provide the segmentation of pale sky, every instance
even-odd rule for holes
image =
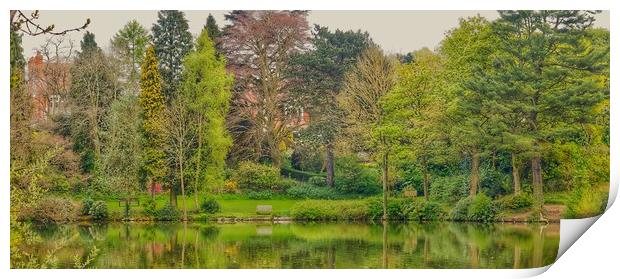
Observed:
[[[311,25],[316,24],[327,26],[331,29],[354,30],[360,29],[364,31],[368,31],[373,40],[389,53],[405,53],[425,47],[434,49],[443,38],[445,32],[457,26],[459,18],[473,16],[479,14],[490,20],[496,19],[499,14],[495,11],[311,11],[307,19]],[[157,11],[40,11],[40,21],[42,25],[55,24],[57,30],[81,26],[88,17],[92,20],[87,30],[94,33],[97,43],[103,48],[108,48],[111,37],[130,20],[135,19],[150,31],[157,18]],[[192,11],[184,11],[189,22],[190,32],[196,36],[201,30],[209,13],[213,14],[220,28],[227,24],[224,20],[224,15],[227,11]],[[24,54],[27,58],[33,55],[35,48],[39,48],[45,40],[45,36],[30,37],[25,35],[23,40]],[[609,29],[610,22],[608,10],[596,15],[595,26]],[[70,37],[78,48],[84,31],[70,33]]]

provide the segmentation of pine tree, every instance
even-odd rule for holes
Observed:
[[[192,36],[189,30],[188,23],[183,12],[175,10],[158,11],[158,21],[152,26],[153,44],[159,65],[159,69],[162,80],[162,93],[168,103],[178,95],[177,88],[181,80],[183,59],[192,50]]]
[[[165,153],[163,149],[165,143],[163,127],[164,127],[164,118],[165,102],[164,97],[161,92],[161,78],[158,71],[157,59],[153,47],[147,47],[146,54],[142,66],[141,81],[140,85],[141,89],[139,100],[143,115],[142,131],[144,135],[144,161],[143,170],[147,179],[147,186],[152,188],[154,183],[161,182],[166,173],[167,165],[165,159]],[[174,193],[174,189],[171,189],[171,203],[176,205],[176,198]]]
[[[217,56],[214,44],[207,29],[203,29],[196,42],[195,50],[185,58],[182,88],[184,101],[188,103],[197,123],[195,123],[197,145],[192,159],[194,167],[194,186],[195,202],[198,203],[197,196],[200,186],[211,190],[224,184],[224,176],[225,159],[232,142],[225,125],[225,118],[227,114],[231,97],[231,89],[233,77],[226,72],[226,63],[224,57]]]
[[[139,74],[140,69],[147,45],[150,39],[150,37],[147,30],[135,20],[131,20],[121,29],[117,32],[111,40],[112,47],[117,56],[119,57],[122,63],[123,73],[129,83],[135,83],[139,82],[140,75]]]

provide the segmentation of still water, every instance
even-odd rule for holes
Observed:
[[[290,223],[286,224],[254,223],[221,224],[209,223],[176,223],[136,224],[111,223],[107,224],[76,224],[30,228],[42,238],[36,245],[23,248],[33,253],[44,253],[62,243],[62,247],[55,254],[60,268],[73,268],[74,257],[85,257],[95,245],[99,252],[93,264],[94,268],[527,268],[544,266],[553,263],[556,257],[559,243],[559,224],[540,225],[518,224],[494,224],[488,225],[453,223],[364,224],[350,223]]]

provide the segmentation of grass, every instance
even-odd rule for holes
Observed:
[[[256,205],[271,205],[273,209],[273,216],[286,216],[293,205],[298,200],[287,200],[281,199],[263,200],[231,199],[228,197],[215,197],[221,206],[221,211],[215,215],[226,217],[230,216],[239,217],[243,217],[256,216]],[[124,202],[119,202],[116,200],[106,200],[111,216],[120,216],[124,214],[125,206]],[[130,209],[134,215],[141,213],[142,209],[141,205],[151,197],[147,195],[139,196],[140,206],[136,201],[132,202]],[[157,195],[155,199],[158,209],[168,204],[169,200],[168,195]],[[185,201],[188,211],[197,211],[193,195],[187,196]],[[179,195],[177,205],[179,210],[183,210],[183,199]],[[205,195],[199,195],[199,206]]]

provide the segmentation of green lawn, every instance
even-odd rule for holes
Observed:
[[[298,200],[258,200],[236,199],[225,199],[216,197],[221,206],[221,212],[216,215],[222,216],[233,216],[238,217],[255,216],[256,206],[259,205],[271,205],[273,209],[273,215],[278,216],[284,216],[288,214],[289,210]],[[115,200],[108,200],[107,203],[111,215],[116,216],[124,214],[125,206],[123,202],[120,203]],[[150,196],[146,195],[140,197],[140,206],[136,202],[132,202],[131,207],[132,215],[140,215],[142,209],[142,205],[146,200],[150,199]],[[158,209],[169,203],[169,197],[166,195],[159,195],[155,197]],[[196,208],[193,196],[188,196],[185,201],[188,211],[195,211]],[[183,199],[179,195],[178,200],[178,206],[179,210],[183,210]],[[202,194],[197,200],[202,201],[203,197]]]

